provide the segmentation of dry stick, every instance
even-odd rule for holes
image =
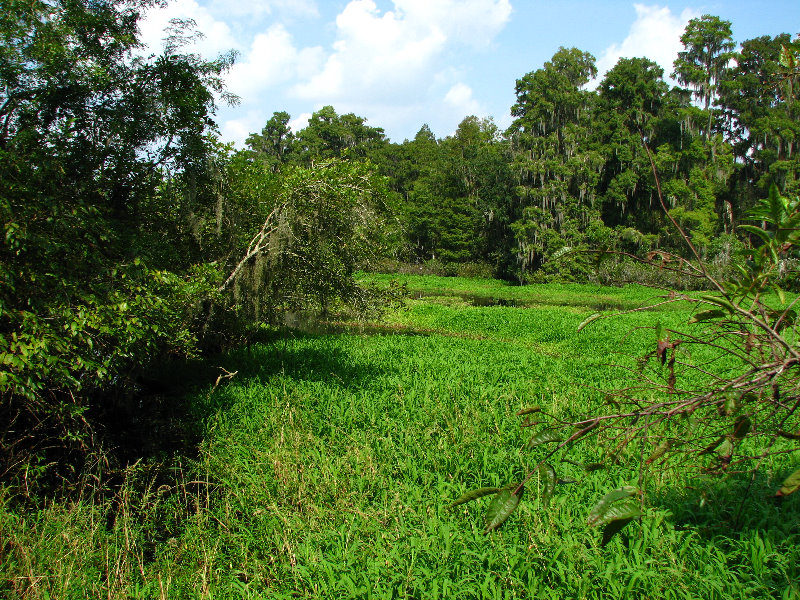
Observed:
[[[726,291],[708,272],[704,263],[697,250],[684,230],[669,212],[664,201],[660,182],[652,153],[642,134],[642,143],[648,155],[656,185],[659,201],[664,212],[686,243],[695,257],[705,277],[726,299],[731,299]],[[737,312],[747,318],[766,332],[788,352],[795,358],[800,359],[800,355],[786,340],[764,321],[756,317],[753,313],[742,308],[733,302],[728,302]]]
[[[264,243],[267,239],[277,228],[272,222],[277,213],[285,208],[286,204],[282,204],[273,210],[267,217],[259,232],[252,238],[245,255],[239,262],[223,284],[218,288],[218,292],[223,292],[233,281],[238,273],[249,260],[264,250]]]
[[[664,201],[662,190],[660,182],[652,153],[644,138],[644,134],[640,134],[642,142],[648,156],[650,162],[656,185],[658,198],[663,211],[684,240],[695,257],[704,276],[722,294],[727,297],[727,294],[724,289],[708,272],[703,261],[700,256],[699,253],[684,230],[669,212]]]

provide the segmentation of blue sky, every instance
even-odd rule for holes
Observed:
[[[451,134],[466,115],[491,116],[502,127],[508,126],[516,79],[542,66],[560,46],[575,46],[596,56],[601,75],[622,56],[646,56],[659,63],[669,76],[676,53],[681,49],[679,38],[688,20],[708,13],[731,21],[735,42],[763,35],[800,34],[800,0],[731,0],[704,3],[680,2],[659,3],[587,0],[313,0],[173,0],[166,8],[150,11],[141,26],[142,38],[154,51],[160,47],[164,27],[171,18],[193,19],[205,37],[191,48],[209,58],[233,48],[240,54],[227,78],[228,89],[242,98],[239,107],[220,107],[218,118],[222,139],[241,146],[248,133],[259,131],[275,110],[290,112],[294,130],[302,128],[312,112],[330,103],[340,113],[353,112],[384,129],[393,142],[413,137],[425,122],[439,138]]]

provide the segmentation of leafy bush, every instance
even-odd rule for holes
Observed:
[[[138,6],[127,2],[54,1],[12,2],[3,13],[1,26],[0,81],[0,221],[4,226],[0,245],[0,430],[1,476],[24,467],[26,452],[35,462],[48,461],[45,450],[61,447],[85,448],[96,443],[94,432],[84,415],[97,390],[123,386],[152,361],[194,352],[194,322],[201,301],[214,294],[217,273],[213,266],[195,268],[190,260],[174,260],[168,267],[162,263],[160,249],[170,238],[152,239],[151,201],[163,176],[204,160],[215,92],[225,95],[220,78],[233,59],[229,55],[210,62],[180,51],[182,28],[176,28],[162,56],[136,58]],[[160,205],[162,216],[170,207]]]

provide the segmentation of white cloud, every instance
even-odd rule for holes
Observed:
[[[185,49],[210,58],[234,48],[240,56],[226,77],[227,89],[241,98],[241,105],[233,111],[224,110],[221,126],[222,137],[241,143],[251,131],[259,131],[273,110],[290,108],[292,104],[318,108],[331,103],[339,113],[354,112],[387,129],[398,128],[421,112],[430,114],[429,121],[456,125],[466,114],[479,114],[481,107],[465,80],[469,54],[486,49],[511,18],[510,0],[393,0],[389,10],[379,9],[375,0],[349,0],[328,27],[334,41],[326,47],[298,43],[309,30],[292,30],[292,19],[319,17],[315,0],[266,0],[256,3],[243,3],[238,0],[175,0],[162,9],[150,10],[141,25],[142,38],[155,53],[160,50],[165,28],[171,18],[193,19],[206,37]],[[310,115],[303,114],[290,122],[295,131],[305,126]]]
[[[408,22],[422,28],[427,23],[441,30],[447,37],[469,45],[480,46],[489,44],[496,34],[500,32],[510,18],[512,8],[509,0],[394,0],[395,6]]]
[[[254,110],[249,110],[245,116],[235,119],[227,120],[220,125],[220,135],[223,140],[236,141],[241,147],[245,139],[252,133],[261,131],[264,126],[265,121],[260,111]]]
[[[140,40],[148,46],[150,52],[158,54],[162,49],[165,32],[171,19],[190,19],[196,22],[196,31],[203,33],[203,37],[188,47],[188,51],[197,52],[209,58],[215,58],[220,54],[238,48],[237,41],[228,25],[224,22],[214,18],[207,8],[201,6],[194,0],[176,0],[161,8],[154,8],[146,12],[143,19],[139,22],[140,34]]]
[[[365,94],[387,98],[402,92],[429,67],[432,59],[442,51],[446,39],[443,33],[434,26],[421,29],[390,12],[381,15],[372,0],[352,0],[336,18],[337,39],[323,69],[308,80],[296,86],[294,90],[298,96],[306,99],[328,101]]]
[[[678,54],[683,48],[680,39],[689,20],[700,15],[694,11],[686,8],[679,16],[673,15],[669,7],[662,7],[655,5],[634,4],[636,19],[631,26],[628,36],[619,44],[610,45],[597,62],[598,78],[594,84],[598,84],[606,72],[616,65],[620,58],[646,57],[655,62],[664,69],[665,78],[669,78],[673,69],[672,65]]]
[[[292,131],[292,132],[296,133],[307,126],[312,115],[311,113],[302,113],[297,117],[289,121],[288,124]]]
[[[444,102],[453,109],[463,116],[474,115],[479,116],[482,112],[479,102],[474,99],[472,89],[466,84],[459,82],[451,87],[444,98]]]
[[[208,4],[209,10],[214,14],[224,19],[233,18],[258,18],[275,15],[285,18],[300,17],[319,17],[319,10],[314,0],[265,0],[253,1],[231,0],[211,0]]]
[[[227,83],[230,91],[242,97],[243,103],[258,100],[258,95],[267,87],[304,77],[321,69],[324,57],[324,53],[321,47],[314,47],[297,50],[291,36],[282,25],[274,25],[264,33],[256,35],[248,50],[237,60],[227,77]]]
[[[407,103],[428,90],[446,49],[458,44],[482,46],[488,44],[508,20],[511,10],[508,0],[394,0],[394,10],[381,13],[373,0],[352,0],[336,18],[336,41],[323,69],[312,77],[298,84],[293,91],[297,97],[324,102],[368,97],[376,102]]]

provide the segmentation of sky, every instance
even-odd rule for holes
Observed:
[[[599,78],[622,57],[645,56],[658,63],[669,77],[674,59],[682,48],[680,37],[688,21],[708,13],[730,21],[736,43],[763,35],[800,34],[800,0],[734,0],[699,2],[674,1],[658,4],[617,0],[255,0],[173,0],[164,8],[151,9],[140,24],[141,38],[154,54],[160,51],[170,19],[192,19],[204,37],[186,48],[210,59],[233,49],[238,53],[236,63],[226,75],[227,89],[241,99],[237,107],[220,106],[217,115],[221,138],[242,148],[248,134],[260,131],[275,111],[288,111],[295,132],[305,126],[312,112],[331,104],[339,114],[352,113],[367,119],[369,126],[382,127],[393,143],[413,138],[424,123],[439,137],[451,135],[465,116],[492,117],[503,130],[511,123],[510,108],[515,103],[515,80],[542,67],[562,45],[591,52],[597,59]]]

